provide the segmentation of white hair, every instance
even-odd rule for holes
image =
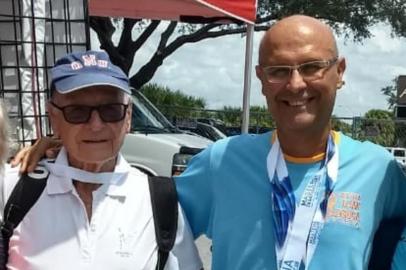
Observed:
[[[9,136],[8,119],[6,111],[4,105],[4,104],[0,99],[0,168],[2,168],[8,156]]]

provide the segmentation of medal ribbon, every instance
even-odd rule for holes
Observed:
[[[324,224],[324,220],[327,208],[328,197],[331,193],[337,178],[338,170],[338,152],[331,135],[328,138],[326,154],[320,169],[312,178],[307,185],[296,209],[296,200],[288,173],[286,163],[277,138],[273,144],[267,158],[268,175],[272,186],[272,201],[273,221],[276,240],[275,246],[278,262],[278,269],[299,269],[302,262],[306,261],[306,268],[307,268],[318,242],[320,232]]]

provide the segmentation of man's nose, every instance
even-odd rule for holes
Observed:
[[[88,123],[92,129],[96,129],[96,130],[101,128],[104,124],[104,122],[101,118],[98,111],[95,109],[93,109],[91,113],[91,115]]]
[[[305,88],[306,88],[306,83],[303,78],[302,76],[297,69],[293,69],[291,73],[291,75],[287,85],[287,89],[295,93],[300,91]]]

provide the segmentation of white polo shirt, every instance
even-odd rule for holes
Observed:
[[[129,165],[120,155],[115,170],[120,172],[127,171],[128,175],[124,180],[114,184],[105,184],[93,192],[93,211],[91,221],[89,222],[84,205],[74,187],[71,179],[50,174],[45,190],[17,228],[10,240],[8,269],[29,270],[71,270],[132,269],[155,269],[157,261],[157,248],[148,182],[147,176]],[[179,206],[179,214],[177,234],[175,246],[169,255],[165,270],[177,270],[200,269],[202,265],[188,224],[185,219],[182,211]],[[6,201],[19,178],[18,169],[7,167],[5,173],[5,178],[0,187],[0,213],[2,214]],[[62,150],[56,159],[55,164],[67,165],[66,151]]]

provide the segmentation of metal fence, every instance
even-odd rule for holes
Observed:
[[[355,139],[363,141],[366,140],[385,146],[406,147],[406,121],[393,119],[370,119],[359,117],[337,117],[332,119],[332,128],[341,132]],[[202,121],[221,128],[230,135],[239,134],[242,120],[242,112],[239,110],[213,110],[193,109],[181,107],[167,106],[158,106],[159,110],[173,123],[181,127],[191,122],[198,121]],[[271,116],[268,112],[250,112],[250,124],[249,131],[252,133],[261,133],[275,128],[275,124]]]
[[[56,59],[71,51],[86,50],[89,46],[90,39],[89,34],[87,4],[87,0],[0,0],[0,98],[3,98],[10,118],[12,137],[13,141],[23,145],[49,132],[49,126],[45,111],[45,101],[48,95],[49,71]]]

